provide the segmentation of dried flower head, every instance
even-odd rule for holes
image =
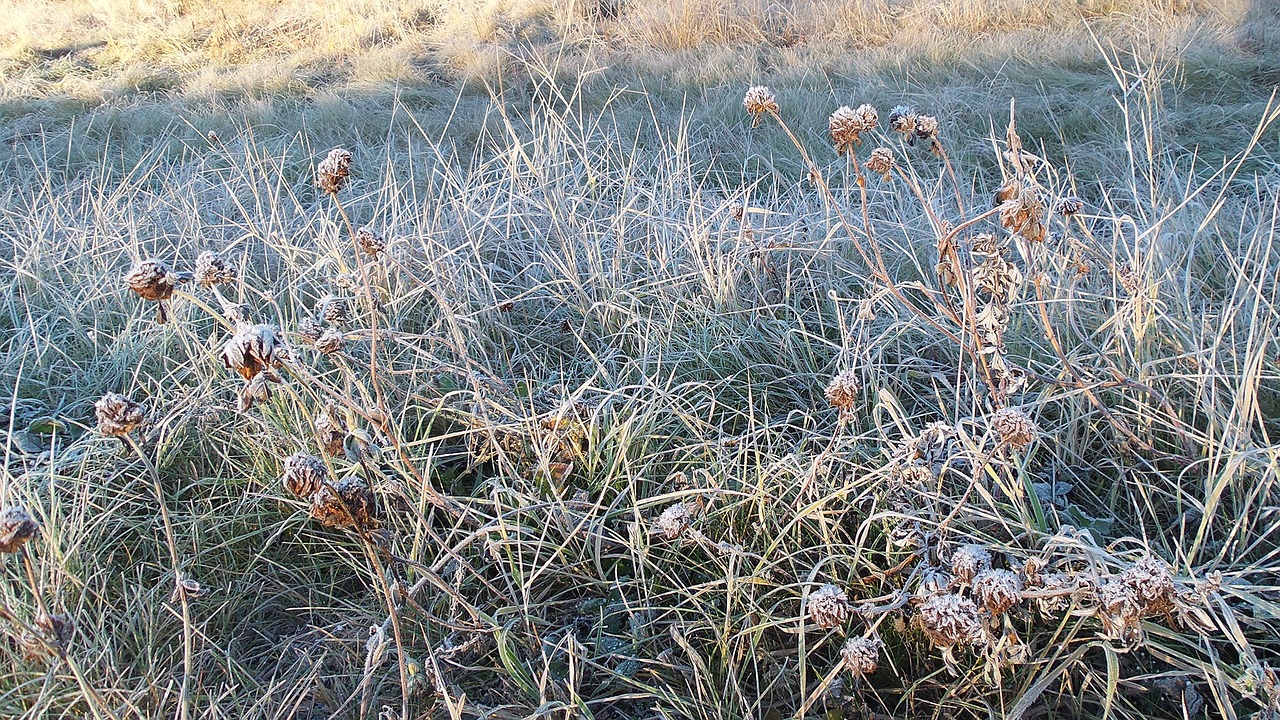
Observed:
[[[889,148],[881,147],[873,150],[866,163],[867,170],[880,174],[884,179],[888,179],[895,165],[895,160],[892,152]]]
[[[809,619],[815,624],[824,629],[830,629],[842,625],[848,618],[852,610],[846,592],[834,584],[826,584],[809,595],[807,605]]]
[[[860,398],[860,382],[857,370],[853,368],[847,368],[835,376],[825,388],[824,395],[828,403],[833,407],[839,409],[842,415],[851,412],[858,403]]]
[[[974,644],[981,640],[983,631],[977,606],[972,600],[956,594],[939,594],[926,599],[919,607],[919,616],[925,633],[935,647],[948,649],[956,645]]]
[[[842,154],[861,144],[861,133],[873,130],[878,122],[878,114],[876,109],[868,104],[863,104],[855,110],[847,106],[840,107],[829,117],[829,131],[838,154]]]
[[[35,536],[39,530],[39,526],[34,519],[23,506],[10,506],[0,511],[0,554],[6,554],[15,553]]]
[[[1037,607],[1041,614],[1046,617],[1055,617],[1067,608],[1072,596],[1079,587],[1079,583],[1067,574],[1056,572],[1036,575],[1037,594],[1043,596],[1035,599]]]
[[[681,536],[689,527],[692,513],[689,507],[684,502],[677,502],[664,510],[655,521],[655,531],[668,540],[674,540]]]
[[[184,276],[173,272],[161,261],[154,259],[147,259],[134,266],[123,278],[126,285],[134,292],[145,300],[154,301],[162,301],[170,298],[178,284],[185,280]]]
[[[308,343],[313,344],[325,333],[325,328],[321,320],[313,316],[306,316],[299,321],[296,333],[301,341]]]
[[[226,367],[234,370],[246,380],[252,380],[265,370],[271,370],[279,367],[289,360],[288,350],[279,336],[277,327],[269,324],[241,325],[225,344],[221,353],[221,357]]]
[[[217,285],[233,283],[237,278],[237,269],[235,265],[216,252],[210,251],[203,251],[197,258],[194,276],[195,282],[202,287],[209,288]]]
[[[991,417],[991,426],[1002,443],[1016,449],[1023,449],[1038,437],[1039,431],[1033,420],[1022,410],[1015,408],[1004,408],[994,413]]]
[[[1073,196],[1069,196],[1059,200],[1056,204],[1054,210],[1058,215],[1065,216],[1071,216],[1076,214],[1082,210],[1084,206],[1084,202],[1080,198]]]
[[[271,396],[271,384],[282,382],[282,379],[275,370],[268,369],[261,372],[248,381],[239,392],[237,400],[237,406],[240,412],[246,412],[258,404],[269,400]]]
[[[1174,580],[1169,567],[1164,561],[1148,553],[1143,555],[1135,564],[1122,572],[1119,581],[1130,588],[1146,613],[1164,612],[1171,609],[1175,591]]]
[[[353,527],[358,529],[369,528],[375,524],[376,506],[374,497],[364,482],[356,477],[349,477],[332,483],[326,482],[312,495],[310,515],[328,527]]]
[[[328,470],[323,461],[316,457],[306,453],[299,452],[288,457],[285,461],[282,476],[282,483],[287,490],[294,495],[301,498],[308,498],[318,492],[329,476]]]
[[[986,254],[982,262],[973,269],[973,281],[977,290],[1002,303],[1011,301],[1024,280],[1022,272],[1003,256],[1002,252]]]
[[[326,193],[335,194],[342,190],[348,179],[352,157],[350,152],[341,148],[333,148],[321,162],[317,169],[317,185]]]
[[[913,110],[907,106],[900,105],[894,107],[890,112],[888,121],[890,128],[894,131],[902,134],[907,137],[908,142],[914,142],[914,134],[917,124],[917,116]]]
[[[1108,637],[1128,643],[1134,643],[1141,639],[1141,619],[1142,611],[1140,601],[1131,587],[1124,583],[1111,579],[1097,587],[1096,593],[1099,606],[1098,612],[1104,631]]]
[[[332,407],[328,407],[315,417],[315,428],[319,441],[325,452],[332,456],[340,456],[344,454],[344,443],[348,428],[345,419]]]
[[[967,544],[958,548],[953,552],[951,560],[951,572],[962,582],[969,583],[980,573],[990,568],[992,559],[989,551],[984,546],[973,544]]]
[[[345,339],[344,335],[340,330],[331,328],[324,331],[321,335],[315,342],[315,346],[318,351],[326,355],[334,354],[342,350]]]
[[[993,616],[997,616],[1006,612],[1020,601],[1024,585],[1018,575],[1010,571],[1001,569],[988,569],[976,574],[972,584],[972,593],[977,602]]]
[[[34,625],[45,637],[49,642],[59,648],[66,649],[72,639],[75,628],[75,620],[67,613],[49,613],[43,609],[37,614]]]
[[[1045,207],[1039,189],[1031,183],[1014,180],[1001,186],[997,193],[997,199],[1002,197],[1007,198],[999,204],[999,215],[1002,226],[1032,243],[1043,242],[1047,236],[1047,229],[1044,223]]]
[[[914,131],[917,138],[928,141],[937,141],[939,132],[939,120],[934,116],[919,115],[917,116]]]
[[[1143,284],[1142,279],[1131,263],[1126,262],[1119,266],[1117,273],[1118,280],[1125,291],[1130,297],[1136,297],[1142,292]]]
[[[926,598],[940,594],[945,594],[950,592],[955,583],[955,578],[949,573],[939,568],[933,567],[928,567],[923,570],[916,593],[919,597]]]
[[[252,318],[252,309],[249,305],[241,303],[225,303],[219,308],[229,320],[237,325],[246,324],[251,324]]]
[[[331,295],[322,299],[319,304],[320,308],[319,313],[323,320],[331,324],[340,325],[350,322],[352,318],[350,303],[344,298]]]
[[[747,111],[753,118],[753,127],[758,126],[761,118],[765,113],[777,113],[779,108],[776,98],[772,92],[765,86],[751,86],[745,94],[743,104]]]
[[[866,676],[874,672],[878,665],[878,658],[883,642],[878,638],[855,637],[847,640],[840,652],[843,663],[856,677]]]
[[[355,237],[357,243],[362,250],[369,256],[376,256],[386,249],[386,242],[382,234],[370,226],[365,226],[357,230]]]
[[[143,422],[145,418],[145,413],[142,406],[128,397],[114,392],[109,392],[96,402],[94,406],[99,432],[105,435],[118,437],[126,435]]]

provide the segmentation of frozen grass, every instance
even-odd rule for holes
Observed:
[[[305,134],[239,132],[194,143],[184,128],[130,165],[106,148],[94,172],[71,171],[40,154],[6,165],[0,231],[6,252],[2,381],[11,396],[1,499],[30,508],[42,530],[22,554],[2,556],[0,715],[17,718],[560,717],[766,718],[835,713],[837,717],[1183,717],[1186,711],[1233,718],[1277,711],[1276,517],[1280,399],[1276,163],[1250,144],[1224,165],[1198,161],[1162,135],[1162,78],[1127,76],[1128,87],[1108,121],[1129,141],[1115,175],[1085,176],[1024,158],[1049,201],[1074,193],[1088,202],[1076,217],[1049,215],[1047,243],[1008,240],[1008,259],[1027,279],[1013,285],[1003,353],[1030,381],[1023,392],[992,392],[971,331],[982,295],[944,287],[935,273],[940,238],[985,210],[1011,166],[1002,138],[943,134],[950,157],[987,154],[986,166],[957,165],[958,188],[924,141],[910,148],[881,125],[855,154],[889,146],[900,169],[886,181],[839,157],[821,139],[824,127],[795,124],[825,183],[727,182],[696,161],[714,140],[692,121],[657,118],[643,132],[581,108],[573,88],[542,81],[532,110],[495,102],[467,155],[400,106],[385,136],[354,143],[352,183],[337,196],[351,221],[383,232],[388,251],[360,259],[337,202],[315,188],[315,163],[326,153]],[[237,412],[240,381],[218,358],[231,326],[211,292],[183,285],[165,323],[118,279],[144,257],[190,271],[200,250],[218,250],[242,269],[221,294],[283,330],[295,356],[268,402]],[[936,648],[921,623],[939,568],[965,543],[981,544],[1028,588],[1007,616],[985,615],[971,647]],[[320,456],[336,476],[365,478],[379,500],[381,531],[325,529],[279,483],[284,459],[299,450]],[[1177,583],[1141,616],[1098,604],[1148,553]],[[298,337],[299,323],[336,293],[355,308],[342,351],[325,357]],[[150,417],[124,444],[94,433],[93,401],[112,390],[144,402]],[[831,582],[856,606],[824,630],[807,617],[809,593]],[[1028,412],[1040,434],[1024,451],[1003,442],[993,412],[1006,404]],[[845,637],[880,638],[879,669],[858,679],[840,665]],[[344,450],[322,454],[313,418],[331,403],[350,425]],[[977,231],[1006,234],[990,214],[956,235],[964,285],[972,289]],[[786,132],[767,114],[757,130],[740,110],[727,126],[785,149]],[[823,396],[830,378],[850,368],[851,411],[839,414]],[[1074,592],[1048,600],[1049,573],[1061,572]],[[42,614],[75,623],[61,641]],[[781,117],[803,115],[781,91]],[[740,87],[719,102],[741,107]]]

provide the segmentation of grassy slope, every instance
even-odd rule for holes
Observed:
[[[22,628],[3,624],[0,717],[173,716],[185,675],[193,718],[347,717],[408,701],[413,712],[521,717],[585,706],[598,717],[784,717],[803,705],[904,716],[1001,714],[1025,705],[1034,716],[1180,717],[1187,695],[1160,690],[1160,677],[1189,679],[1214,714],[1276,702],[1263,667],[1276,664],[1274,512],[1279,404],[1275,131],[1268,128],[1236,178],[1213,175],[1221,157],[1241,152],[1262,115],[1277,57],[1265,7],[1085,7],[1095,29],[1127,50],[1107,60],[1069,8],[1038,4],[794,5],[788,11],[701,0],[647,9],[492,5],[465,17],[434,7],[225,3],[216,8],[16,3],[7,7],[0,240],[7,250],[2,382],[13,389],[2,499],[31,506],[44,528],[30,555],[43,603],[76,619],[68,661],[21,657]],[[982,209],[1001,176],[987,134],[1001,135],[1012,95],[1025,141],[1073,172],[1042,176],[1058,195],[1072,187],[1091,202],[1081,221],[1052,220],[1052,240],[1018,265],[1045,270],[1044,301],[1025,285],[1013,305],[1010,358],[1043,377],[1017,398],[1045,432],[1022,458],[994,452],[985,391],[954,345],[873,282],[833,209],[858,215],[863,203],[825,139],[826,114],[841,103],[912,104],[940,115],[966,207]],[[278,484],[282,458],[300,449],[318,453],[311,420],[330,391],[358,410],[373,406],[368,311],[359,301],[345,357],[298,349],[301,366],[260,410],[235,412],[236,381],[216,357],[228,334],[198,303],[217,304],[206,291],[174,302],[169,326],[114,281],[134,259],[155,256],[187,269],[201,249],[223,250],[243,267],[243,283],[224,289],[288,332],[357,265],[344,219],[312,185],[315,161],[334,143],[355,151],[354,183],[341,199],[353,222],[381,228],[392,249],[371,267],[391,335],[378,352],[387,409],[409,462],[363,418],[350,420],[385,446],[371,478],[384,509],[388,555],[371,555],[355,535],[320,528]],[[1087,592],[1070,613],[1022,607],[1010,619],[1029,654],[1011,664],[1007,642],[960,652],[955,676],[904,611],[825,633],[799,627],[808,592],[835,581],[858,602],[918,588],[907,577],[876,574],[912,557],[900,540],[955,513],[939,534],[944,553],[969,540],[986,544],[1011,569],[1033,556],[1089,577],[1119,574],[1145,548],[1171,563],[1183,586],[1212,598],[1180,619],[1151,617],[1142,648],[1103,638]],[[912,169],[894,182],[869,181],[868,216],[896,280],[933,282],[935,211],[952,224],[966,218],[937,159],[881,136]],[[192,602],[191,666],[148,466],[93,432],[91,403],[107,391],[130,392],[153,410],[141,447],[163,481],[181,572],[210,590]],[[960,469],[925,487],[895,487],[907,439],[935,420],[960,429],[953,456],[988,467],[972,490]],[[769,120],[756,130],[740,110],[743,85],[763,79],[776,87],[786,116],[832,180],[835,198],[816,194],[786,136]],[[887,644],[879,670],[860,688],[837,666],[840,643],[874,625]],[[557,440],[543,422],[575,412],[546,393],[586,402],[572,476],[556,476]],[[864,408],[844,424],[822,399],[827,380],[846,366],[858,369]],[[0,600],[28,625],[40,614],[15,556],[4,556]],[[694,508],[694,532],[672,542],[649,532],[659,512],[680,500]],[[387,562],[416,590],[370,645],[368,629],[388,616]],[[431,509],[415,470],[452,497],[463,517]],[[1062,504],[1018,488],[1057,478],[1072,484]],[[504,450],[475,468],[477,444],[509,438]],[[845,701],[820,691],[823,678],[846,683]],[[342,475],[369,472],[341,456],[330,463]],[[50,48],[110,42],[50,58]],[[1045,338],[1046,317],[1069,362]]]

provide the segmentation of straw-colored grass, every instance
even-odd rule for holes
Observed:
[[[192,6],[54,3],[7,6],[6,134],[0,190],[0,376],[8,401],[0,507],[25,506],[41,529],[19,552],[0,555],[0,718],[301,718],[1274,717],[1280,710],[1276,511],[1280,477],[1280,170],[1274,158],[1278,108],[1261,89],[1205,79],[1270,62],[1268,29],[1253,10],[1165,6],[977,7],[675,2],[484,5],[472,12],[360,2],[316,11],[301,3]],[[95,26],[113,37],[91,72],[51,80],[47,48],[91,39]],[[827,114],[865,101],[878,106],[879,124],[839,156],[827,138]],[[901,102],[940,119],[938,143],[891,132],[889,110]],[[144,65],[171,78],[163,92],[103,91]],[[271,67],[289,82],[229,95],[224,79]],[[742,94],[766,80],[777,100],[752,125]],[[1020,36],[1047,50],[991,69]],[[1054,46],[1054,22],[1086,16],[1099,24],[1071,30]],[[587,63],[621,58],[637,67],[580,75]],[[350,78],[361,63],[383,67],[366,88]],[[1254,60],[1219,49],[1247,34]],[[134,274],[125,273],[152,257],[172,271]],[[938,65],[962,44],[972,66]],[[1073,216],[1051,211],[1067,197],[1082,199]],[[883,178],[866,161],[893,158]],[[1034,77],[1070,87],[1035,91]]]

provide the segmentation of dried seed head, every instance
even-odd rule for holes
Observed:
[[[222,284],[228,284],[234,282],[237,278],[237,269],[235,265],[216,252],[204,251],[197,258],[194,276],[195,282],[202,287],[207,288]]]
[[[344,298],[330,295],[322,299],[320,303],[320,314],[324,321],[336,325],[341,325],[350,322],[352,318],[350,303]]]
[[[169,299],[172,295],[177,285],[186,280],[186,276],[171,271],[163,262],[153,259],[147,259],[134,266],[123,278],[126,285],[134,292],[145,300],[154,301],[161,301]]]
[[[916,594],[924,599],[936,595],[949,593],[955,582],[955,578],[950,574],[938,568],[929,567],[922,572],[920,581]]]
[[[895,160],[892,152],[889,148],[882,147],[874,149],[866,162],[867,169],[880,175],[887,180],[895,165]]]
[[[252,309],[248,304],[225,303],[220,308],[224,315],[231,321],[237,325],[246,324],[251,324],[252,318]]]
[[[1079,588],[1079,583],[1064,573],[1049,573],[1036,576],[1038,591],[1048,596],[1036,599],[1037,608],[1044,617],[1055,617],[1066,609],[1075,590]]]
[[[28,542],[36,536],[40,526],[23,506],[10,506],[0,511],[0,554],[6,554],[15,553]]]
[[[766,113],[776,113],[779,109],[776,97],[766,86],[751,86],[745,94],[743,104],[749,114],[753,116],[753,127],[758,126],[761,117]]]
[[[1079,197],[1069,196],[1059,200],[1056,204],[1054,209],[1056,213],[1062,216],[1071,216],[1076,214],[1082,210],[1084,206],[1084,202]]]
[[[936,141],[939,133],[939,123],[937,117],[921,115],[917,116],[914,130],[916,138],[929,141]]]
[[[973,254],[984,258],[997,257],[1003,258],[1005,253],[1005,245],[995,236],[988,233],[981,233],[971,237],[972,251]]]
[[[365,226],[357,230],[355,238],[358,245],[369,256],[376,256],[386,249],[386,242],[383,235],[370,226]]]
[[[246,412],[258,404],[269,400],[271,396],[271,383],[282,383],[282,379],[276,371],[271,369],[267,369],[262,371],[247,382],[241,389],[238,395],[238,409],[242,412]]]
[[[37,615],[34,623],[49,642],[59,648],[66,649],[72,639],[75,628],[75,621],[69,614],[61,613],[50,614],[43,608]]]
[[[958,548],[953,552],[951,560],[951,572],[962,582],[971,583],[977,575],[991,567],[991,554],[984,546],[973,544],[967,544]]]
[[[320,319],[313,316],[306,316],[299,321],[296,333],[301,341],[311,344],[313,344],[325,333],[325,328]]]
[[[910,143],[914,141],[913,133],[916,131],[918,117],[912,109],[907,106],[900,105],[894,107],[890,112],[888,123],[891,129],[906,136]]]
[[[1143,282],[1141,277],[1136,271],[1131,263],[1125,262],[1117,269],[1117,275],[1121,285],[1127,294],[1131,297],[1135,297],[1142,293],[1143,286]]]
[[[1141,636],[1141,604],[1133,589],[1125,583],[1112,579],[1097,587],[1096,593],[1099,606],[1098,611],[1106,636],[1128,643],[1136,642]]]
[[[315,346],[317,350],[326,355],[334,354],[341,351],[345,340],[344,335],[340,330],[331,328],[324,331],[321,335],[315,342]]]
[[[317,185],[326,193],[335,194],[343,189],[348,179],[352,157],[350,152],[341,148],[333,148],[321,162],[317,169]]]
[[[108,393],[95,403],[95,414],[98,424],[98,431],[104,435],[120,437],[126,435],[143,422],[145,418],[145,413],[143,407],[126,396],[116,393]]]
[[[1044,224],[1045,208],[1040,191],[1032,184],[1015,180],[1002,186],[997,192],[997,199],[1002,197],[1007,198],[999,204],[999,215],[1002,226],[1032,243],[1043,242],[1047,236],[1047,229]]]
[[[374,497],[363,481],[355,477],[351,477],[331,483],[323,483],[312,496],[310,515],[326,526],[340,528],[346,527],[369,528],[375,524],[376,508]]]
[[[1038,437],[1039,431],[1034,422],[1025,412],[1016,408],[1005,408],[998,411],[991,416],[991,426],[1002,443],[1016,449],[1023,449]]]
[[[924,601],[919,608],[919,615],[925,633],[935,647],[946,649],[956,645],[976,644],[982,637],[982,626],[977,606],[973,601],[956,594],[938,594]]]
[[[668,540],[674,540],[681,536],[689,527],[692,514],[688,506],[682,502],[677,502],[664,510],[655,521],[655,530]]]
[[[226,342],[221,353],[221,357],[226,367],[234,370],[246,380],[253,380],[263,371],[281,367],[289,358],[288,350],[279,336],[277,326],[266,324],[249,325],[239,325],[236,331]]]
[[[1168,565],[1158,558],[1150,554],[1144,554],[1134,565],[1126,569],[1120,576],[1120,582],[1130,588],[1146,613],[1163,612],[1171,608],[1175,592],[1174,580]]]
[[[323,461],[316,457],[305,453],[299,452],[288,457],[285,461],[282,476],[282,483],[287,490],[294,495],[301,498],[308,498],[318,492],[329,476],[328,470]]]
[[[841,658],[844,664],[855,676],[860,677],[871,674],[876,670],[878,663],[878,657],[883,643],[877,638],[854,637],[847,640],[841,650]]]
[[[840,107],[829,117],[829,132],[838,153],[842,154],[861,144],[861,133],[873,130],[878,122],[878,114],[876,109],[868,104],[864,104],[855,110],[847,106]]]
[[[344,443],[348,428],[345,420],[337,413],[335,408],[329,407],[315,417],[315,427],[320,442],[325,452],[332,456],[340,456],[344,454]]]
[[[848,618],[851,613],[852,609],[845,591],[834,584],[827,584],[810,594],[807,602],[808,616],[813,623],[824,629],[830,629],[842,625]]]
[[[860,383],[857,369],[849,368],[842,371],[833,378],[826,387],[824,394],[827,401],[832,407],[839,409],[842,415],[849,413],[858,404],[860,397]]]
[[[1013,572],[1001,569],[988,569],[976,574],[972,584],[972,593],[977,602],[993,616],[997,616],[1006,612],[1020,601],[1022,592],[1024,588],[1022,580]]]

